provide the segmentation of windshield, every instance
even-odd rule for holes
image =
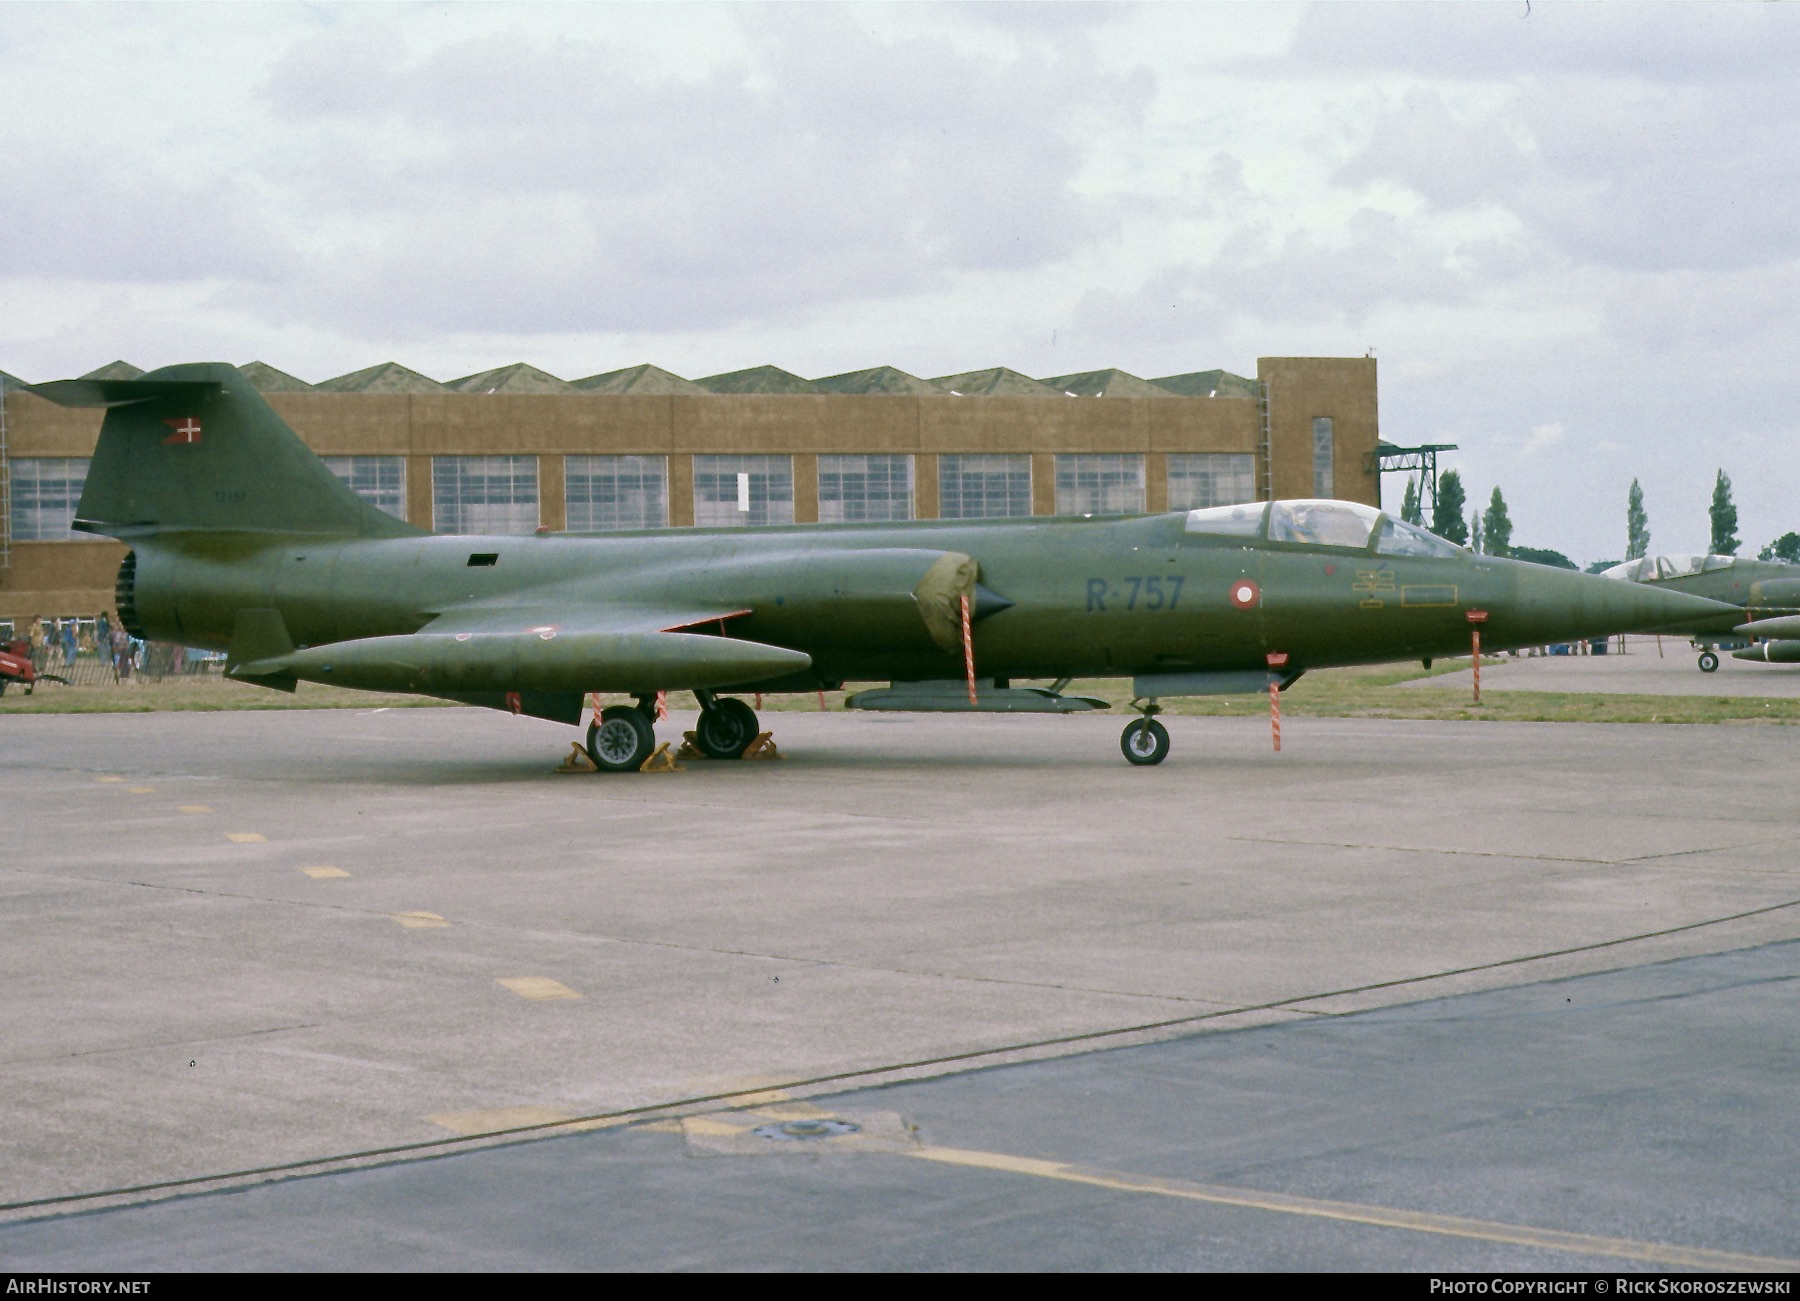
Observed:
[[[1376,549],[1379,555],[1435,557],[1453,557],[1460,554],[1461,548],[1422,528],[1390,516],[1384,516],[1379,540]]]
[[[1277,501],[1271,505],[1268,534],[1272,541],[1361,549],[1367,546],[1371,532],[1382,515],[1373,508],[1353,502],[1320,499],[1310,500]]]
[[[1265,505],[1259,501],[1235,505],[1197,509],[1188,512],[1184,528],[1186,532],[1251,537],[1260,534]]]

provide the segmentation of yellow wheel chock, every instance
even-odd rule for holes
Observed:
[[[597,773],[598,769],[586,752],[585,748],[578,742],[572,744],[570,754],[566,756],[555,770],[558,773]]]
[[[676,772],[685,770],[670,753],[670,744],[662,741],[640,767],[639,771],[643,773]]]
[[[772,732],[760,732],[739,757],[744,760],[778,760],[786,758],[779,751],[772,739]]]

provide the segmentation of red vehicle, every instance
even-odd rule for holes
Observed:
[[[0,695],[4,694],[7,687],[15,683],[23,683],[27,695],[31,694],[38,680],[49,680],[68,685],[67,680],[57,675],[37,673],[31,657],[29,641],[23,639],[0,643]]]

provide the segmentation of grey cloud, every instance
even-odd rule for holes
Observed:
[[[1486,241],[1447,250],[1420,240],[1407,225],[1384,213],[1365,209],[1350,220],[1344,241],[1328,244],[1302,231],[1274,240],[1250,231],[1231,237],[1211,262],[1168,267],[1134,291],[1098,290],[1087,294],[1075,313],[1079,328],[1116,337],[1154,336],[1176,321],[1181,327],[1225,331],[1238,322],[1304,321],[1359,327],[1376,311],[1394,306],[1439,307],[1462,305],[1524,272],[1515,250]]]
[[[284,275],[294,266],[278,235],[263,218],[255,200],[235,177],[185,175],[172,178],[132,157],[79,156],[33,151],[8,158],[4,221],[0,221],[0,262],[9,274],[88,281],[159,283],[223,277],[265,282]]]
[[[1653,3],[1621,4],[1525,2],[1501,4],[1337,3],[1310,5],[1295,33],[1289,57],[1303,68],[1353,73],[1409,72],[1431,77],[1508,79],[1522,75],[1564,74],[1587,77],[1640,78],[1666,83],[1725,82],[1740,84],[1750,78],[1789,81],[1800,58],[1800,15],[1787,5]]]
[[[1084,128],[1134,119],[1150,94],[1146,77],[1112,77],[1066,55],[1032,51],[999,63],[959,55],[948,42],[924,37],[882,44],[829,11],[757,35],[756,68],[733,66],[687,81],[645,79],[598,44],[564,43],[547,50],[522,37],[449,47],[416,67],[375,68],[340,57],[336,38],[293,52],[273,73],[267,94],[287,129],[311,141],[313,161],[294,176],[295,204],[323,223],[372,221],[380,233],[359,249],[312,267],[302,288],[311,309],[481,329],[683,328],[921,289],[960,271],[1041,266],[1109,227],[1111,213],[1073,193]]]
[[[1357,186],[1381,179],[1404,185],[1442,209],[1495,205],[1517,216],[1529,239],[1574,262],[1644,270],[1729,269],[1788,259],[1800,248],[1790,214],[1800,197],[1800,162],[1789,144],[1789,128],[1800,115],[1800,90],[1764,84],[1690,89],[1631,87],[1573,80],[1521,86],[1504,108],[1468,117],[1452,113],[1436,90],[1415,89],[1371,125],[1366,144],[1334,176],[1340,184]]]

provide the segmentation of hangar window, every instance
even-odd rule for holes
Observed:
[[[1460,554],[1460,548],[1422,528],[1390,516],[1384,516],[1381,533],[1376,549],[1380,555],[1435,557],[1453,557]]]
[[[748,455],[695,455],[694,460],[694,519],[697,526],[710,527],[793,523],[794,505],[792,458],[787,456]]]
[[[1145,481],[1144,458],[1139,454],[1060,454],[1055,457],[1055,513],[1060,515],[1141,513],[1145,508]]]
[[[1356,503],[1328,500],[1291,500],[1274,502],[1271,507],[1268,534],[1271,541],[1350,548],[1366,548],[1373,528],[1380,518],[1380,512],[1368,506]]]
[[[949,454],[938,457],[940,518],[957,519],[1022,517],[1031,515],[1031,458],[1024,454]]]
[[[1334,469],[1334,420],[1328,417],[1315,417],[1312,422],[1314,492],[1316,498],[1335,498]]]
[[[441,534],[531,534],[539,523],[536,456],[524,455],[432,457],[434,531]]]
[[[89,458],[31,458],[14,458],[10,462],[11,517],[10,534],[13,541],[64,540],[91,536],[75,533],[72,524],[89,468]]]
[[[818,459],[818,519],[822,522],[900,521],[913,519],[913,458],[909,455],[821,455]]]
[[[402,520],[406,519],[405,460],[399,456],[328,456],[320,458],[331,471],[360,497],[384,511]]]
[[[664,527],[668,523],[667,457],[634,455],[578,456],[564,457],[566,528],[573,532]]]
[[[1188,510],[1232,505],[1255,501],[1254,456],[1246,453],[1176,453],[1167,456],[1168,505],[1170,510]]]

